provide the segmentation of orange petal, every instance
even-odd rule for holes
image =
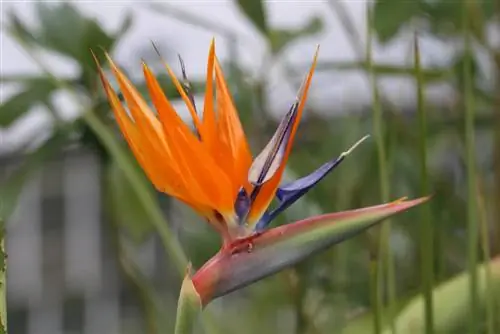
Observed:
[[[272,201],[275,195],[277,188],[278,187],[288,159],[294,140],[295,135],[299,125],[304,107],[307,99],[308,92],[316,65],[319,48],[319,46],[315,53],[312,65],[305,81],[304,88],[301,95],[296,117],[288,141],[284,156],[281,161],[281,165],[269,181],[262,186],[256,198],[253,203],[249,214],[248,223],[252,225],[256,224]]]
[[[150,162],[150,156],[152,155],[147,153],[152,151],[152,150],[148,143],[142,141],[136,126],[129,117],[115,92],[112,88],[102,72],[102,71],[98,64],[98,70],[106,94],[110,103],[118,125],[126,140],[129,146],[132,150],[139,163],[147,175],[148,177],[158,190],[165,191],[165,185],[168,183],[164,177],[165,173],[155,164]],[[168,189],[172,193],[176,193],[169,189]]]
[[[206,87],[204,103],[203,120],[203,125],[205,137],[203,139],[209,149],[212,147],[217,135],[216,128],[216,123],[214,105],[213,73],[214,71],[215,45],[214,39],[212,39],[210,46],[208,59],[207,64]]]
[[[226,162],[225,166],[230,174],[233,181],[233,191],[235,196],[240,186],[245,186],[245,188],[249,188],[247,177],[248,170],[251,164],[252,158],[246,138],[235,107],[220,65],[216,57],[215,59],[216,85],[218,121],[217,122],[217,129],[220,139],[218,148],[225,152]]]
[[[168,151],[165,146],[165,140],[161,125],[159,121],[150,109],[148,105],[130,82],[125,76],[117,67],[108,55],[106,55],[122,92],[124,98],[140,133],[144,140],[149,142],[156,152],[158,159],[168,159]]]
[[[202,192],[199,185],[193,176],[190,167],[186,165],[185,159],[183,157],[182,147],[176,137],[177,133],[182,133],[185,140],[185,146],[192,145],[198,141],[187,125],[180,118],[164,94],[156,78],[145,63],[143,63],[143,70],[147,87],[154,105],[161,119],[161,125],[164,130],[165,148],[170,155],[169,159],[171,164],[175,164],[178,168],[178,180],[186,193],[186,199],[192,202],[197,202],[206,203],[207,199]],[[168,126],[163,125],[168,124]]]
[[[232,197],[230,191],[230,181],[222,170],[220,170],[213,159],[206,150],[202,142],[198,141],[194,135],[188,129],[177,114],[168,100],[161,90],[159,83],[145,65],[144,70],[147,85],[153,101],[157,110],[164,130],[165,136],[168,146],[172,151],[172,158],[178,163],[180,171],[182,171],[180,178],[184,181],[186,189],[189,193],[191,198],[201,202],[208,206],[220,211],[225,211],[232,210]]]
[[[185,135],[191,146],[192,145],[199,141],[187,124],[185,124],[165,95],[157,79],[147,65],[143,62],[143,72],[145,80],[152,102],[156,109],[159,116],[161,113],[165,113],[164,117],[168,118],[168,122],[171,127],[179,128]]]

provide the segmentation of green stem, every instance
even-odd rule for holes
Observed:
[[[119,143],[108,130],[105,124],[92,112],[89,111],[84,113],[83,118],[99,139],[120,168],[121,168],[124,174],[129,180],[132,186],[137,193],[142,206],[145,208],[151,222],[157,231],[164,247],[174,262],[179,273],[183,273],[188,263],[187,259],[178,241],[171,232],[159,208],[155,199],[150,194],[147,188],[142,181],[140,176],[137,172],[131,165],[126,155],[122,150]]]
[[[467,212],[468,224],[467,228],[468,242],[467,257],[468,269],[470,278],[469,285],[470,292],[469,333],[478,333],[479,329],[479,320],[478,309],[479,305],[478,298],[477,260],[478,254],[478,233],[476,197],[477,185],[475,167],[475,140],[474,128],[475,108],[473,92],[473,79],[471,73],[472,57],[471,38],[468,26],[468,1],[464,0],[463,9],[465,58],[463,71],[464,79],[465,130],[466,150],[467,178],[467,184],[468,188],[467,195]]]
[[[367,6],[368,28],[368,40],[366,60],[371,81],[371,87],[373,98],[373,130],[375,135],[377,151],[381,198],[383,202],[389,202],[389,183],[388,176],[387,155],[384,140],[384,133],[382,109],[380,101],[380,94],[378,88],[376,75],[373,66],[373,59],[372,50],[373,44],[372,13],[369,3]],[[378,256],[386,263],[380,269],[376,270],[378,282],[375,286],[377,290],[383,288],[383,280],[382,269],[387,269],[387,278],[389,319],[391,328],[395,334],[394,317],[396,302],[395,271],[394,266],[394,262],[390,248],[391,221],[387,220],[381,227]],[[382,292],[376,293],[378,300],[378,306],[375,315],[379,324],[382,323]],[[377,260],[377,267],[381,261]]]
[[[429,206],[425,206],[419,209],[421,213],[420,232],[420,245],[421,277],[423,285],[425,305],[425,313],[426,333],[430,334],[434,333],[433,305],[433,294],[432,294],[434,275],[433,265],[434,255],[434,234],[431,214]],[[421,66],[419,45],[417,35],[415,35],[414,44],[414,62],[416,77],[418,119],[420,132],[419,140],[421,187],[421,191],[423,196],[429,195],[429,184],[427,168],[427,144],[426,140],[427,134],[427,125],[424,94],[424,85]]]
[[[141,303],[146,325],[146,334],[159,334],[159,331],[156,319],[157,309],[154,290],[135,263],[129,257],[120,234],[119,221],[115,211],[120,210],[111,199],[112,194],[112,190],[109,184],[110,171],[108,171],[109,167],[106,162],[102,162],[101,184],[102,192],[102,196],[106,204],[105,209],[106,220],[109,221],[111,229],[111,241],[114,247],[120,266],[121,271],[131,286],[136,292]]]
[[[371,302],[373,310],[373,323],[374,333],[378,334],[382,332],[382,318],[381,314],[382,310],[382,305],[380,305],[380,299],[379,295],[380,291],[379,282],[378,276],[379,278],[378,270],[379,272],[379,264],[376,257],[374,255],[370,260],[370,282]]]
[[[5,227],[4,222],[2,218],[0,218],[0,280],[0,334],[7,334],[7,298],[6,294],[7,286],[6,276],[7,266],[7,255],[5,249]]]
[[[284,273],[288,283],[292,297],[293,301],[295,316],[296,323],[295,330],[295,334],[301,334],[306,333],[308,326],[308,322],[304,313],[304,306],[305,288],[301,279],[299,270],[296,268],[292,268]]]
[[[496,186],[495,189],[494,199],[495,203],[500,203],[500,48],[497,47],[492,53],[495,65],[496,76],[495,77],[495,93],[494,108],[493,112],[494,116],[494,130],[493,128],[494,136],[494,181]],[[493,237],[494,247],[497,253],[500,253],[500,224],[496,224],[494,227],[494,235]],[[496,310],[496,320],[495,324],[500,331],[500,296],[496,296],[494,299],[494,307]],[[500,0],[496,0],[495,5],[496,23],[500,24]],[[500,221],[500,205],[496,205],[496,221]]]
[[[491,260],[490,247],[486,209],[484,201],[482,182],[479,179],[477,192],[478,214],[481,236],[481,241],[485,266],[485,288],[487,292],[485,297],[486,301],[486,334],[495,334],[495,298],[492,273],[491,266]]]
[[[201,302],[200,298],[195,289],[191,280],[187,274],[181,288],[178,304],[175,328],[174,334],[189,334],[193,333],[193,328],[195,327],[196,321],[200,314],[202,310]]]

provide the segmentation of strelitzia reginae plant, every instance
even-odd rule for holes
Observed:
[[[273,219],[305,194],[345,159],[364,138],[338,157],[327,162],[309,175],[287,184],[280,184],[305,105],[317,59],[318,48],[310,69],[294,102],[279,124],[277,130],[262,151],[253,158],[220,64],[215,54],[215,47],[212,39],[208,56],[205,94],[202,118],[199,114],[181,60],[183,80],[179,81],[173,71],[164,60],[163,64],[186,105],[194,124],[194,130],[182,120],[164,93],[151,69],[143,62],[142,67],[149,94],[156,114],[108,55],[107,58],[126,105],[126,109],[98,64],[101,80],[120,129],[139,163],[158,191],[168,194],[190,206],[220,234],[222,241],[220,251],[192,275],[188,273],[183,284],[178,309],[178,322],[186,322],[183,311],[187,300],[202,308],[214,299],[239,289],[290,266],[311,255],[358,233],[390,216],[425,202],[427,197],[408,201],[404,199],[389,203],[360,209],[322,215],[273,228],[268,228]],[[271,209],[270,204],[276,198],[278,204]]]

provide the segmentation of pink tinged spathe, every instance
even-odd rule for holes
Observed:
[[[195,288],[199,295],[204,306],[212,300],[244,287],[299,262],[307,257],[345,240],[371,227],[389,217],[426,202],[430,197],[425,197],[407,201],[399,201],[360,209],[321,215],[271,229],[256,234],[244,240],[237,241],[220,250],[217,254],[195,273],[192,279]]]

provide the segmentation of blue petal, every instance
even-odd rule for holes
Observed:
[[[240,188],[240,189],[236,198],[235,202],[234,207],[240,223],[242,223],[244,220],[249,211],[251,201],[249,196],[244,188]]]
[[[344,160],[344,156],[342,156],[324,164],[312,173],[304,177],[292,182],[279,187],[277,191],[276,195],[279,200],[279,206],[269,212],[266,212],[260,220],[256,227],[258,231],[264,230],[275,217],[286,209],[301,197],[328,174],[332,170]]]
[[[347,155],[348,155],[362,142],[369,136],[365,136],[350,148],[348,151],[344,152],[338,157],[327,162],[310,174],[297,180],[279,187],[276,193],[279,203],[278,207],[271,211],[266,213],[260,220],[256,227],[256,230],[260,231],[266,228],[275,217],[286,209],[300,198],[320,181],[331,171],[343,161]]]

